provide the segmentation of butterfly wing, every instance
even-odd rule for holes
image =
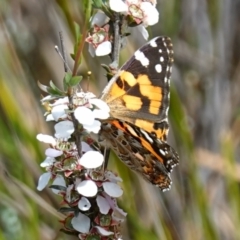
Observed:
[[[144,129],[148,132],[153,133],[159,138],[165,140],[167,136],[167,132],[168,126],[167,117],[169,106],[169,89],[171,70],[173,59],[173,52],[171,40],[167,37],[156,37],[138,50],[135,53],[132,58],[128,61],[126,63],[112,79],[104,90],[101,98],[108,104],[111,110],[111,116],[114,118],[127,121],[139,127]]]

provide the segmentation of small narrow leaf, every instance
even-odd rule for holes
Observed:
[[[73,87],[79,84],[81,81],[83,77],[81,76],[75,76],[71,78],[69,82],[69,86],[72,87]]]
[[[66,191],[67,188],[65,186],[57,185],[52,185],[50,186],[49,187],[49,188],[58,190],[62,191]]]
[[[69,83],[72,77],[72,74],[67,72],[64,77],[63,82],[64,87],[64,91],[66,91],[69,86]]]
[[[38,87],[43,91],[49,93],[49,89],[51,89],[47,86],[42,84],[38,81],[37,80]]]

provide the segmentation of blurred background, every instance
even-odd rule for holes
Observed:
[[[174,45],[175,59],[171,88],[171,103],[169,115],[171,125],[169,137],[169,142],[180,154],[180,165],[175,168],[172,174],[173,183],[171,191],[163,193],[128,170],[114,155],[109,167],[123,178],[124,195],[118,204],[128,213],[127,220],[122,228],[123,240],[185,240],[216,239],[231,240],[240,239],[240,193],[239,189],[240,173],[240,142],[240,107],[240,0],[221,1],[217,0],[160,0],[157,5],[160,13],[160,20],[158,24],[149,29],[150,36],[166,35],[171,37]],[[37,85],[37,80],[46,85],[52,80],[57,86],[61,87],[64,74],[63,64],[54,49],[54,45],[59,45],[59,30],[63,33],[67,54],[72,53],[74,41],[73,32],[73,22],[83,24],[82,1],[76,0],[69,1],[29,0],[0,0],[0,240],[54,240],[74,239],[60,232],[60,216],[57,210],[60,205],[60,198],[47,189],[41,192],[36,191],[37,180],[44,170],[38,165],[43,161],[45,145],[39,143],[35,138],[38,133],[53,134],[53,125],[46,123],[43,116],[44,110],[40,103],[41,93]],[[99,95],[107,81],[99,63],[111,63],[107,57],[96,58],[92,59],[87,50],[87,44],[84,51],[84,60],[78,72],[87,79],[87,70],[93,71],[89,90]],[[137,31],[133,31],[125,48],[121,53],[121,63],[127,60],[135,50],[145,42]],[[69,66],[73,64],[69,58]]]

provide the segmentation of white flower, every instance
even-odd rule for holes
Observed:
[[[156,8],[154,7],[156,6],[155,2],[151,3],[146,1],[140,0],[126,0],[125,2],[121,0],[109,0],[109,3],[110,7],[113,11],[122,13],[125,15],[129,15],[134,19],[137,24],[139,24],[142,22],[145,27],[153,25],[157,23],[159,18],[159,14]]]
[[[83,214],[79,212],[77,217],[73,217],[71,221],[71,223],[74,229],[82,233],[88,233],[90,229],[90,218]]]
[[[85,41],[89,43],[89,50],[90,54],[94,57],[95,55],[100,56],[109,55],[107,54],[111,53],[112,47],[112,43],[111,45],[109,34],[109,30],[110,26],[108,24],[104,24],[102,25],[103,20],[99,18],[99,24],[97,23],[94,24],[92,33],[87,37]]]
[[[48,143],[54,146],[56,145],[56,141],[55,138],[49,135],[41,134],[39,134],[35,137],[40,141],[46,143]]]
[[[96,199],[97,204],[101,213],[103,214],[107,214],[109,212],[110,208],[110,206],[107,200],[103,197],[98,195]]]
[[[91,180],[85,180],[81,182],[77,185],[76,189],[78,192],[80,194],[86,197],[92,197],[96,195],[98,190],[98,188],[95,182]]]
[[[55,124],[54,128],[56,132],[55,135],[56,138],[65,138],[67,139],[71,137],[71,135],[74,131],[74,127],[73,122],[67,120],[65,121],[59,122],[56,124]]]
[[[103,188],[106,193],[110,196],[116,198],[116,197],[120,197],[122,195],[123,191],[118,184],[110,182],[104,182],[103,184]]]
[[[66,187],[66,183],[63,177],[64,176],[58,175],[57,175],[54,180],[52,184],[53,185],[59,186]],[[52,188],[52,192],[56,194],[57,194],[62,191],[54,188]]]
[[[51,178],[51,173],[49,172],[45,172],[47,173],[43,173],[40,177],[38,181],[37,191],[38,189],[38,191],[42,191],[47,185],[49,181]]]
[[[78,160],[79,164],[88,169],[92,169],[97,168],[101,166],[104,160],[104,158],[102,154],[97,151],[89,151],[82,155],[82,157]]]
[[[87,198],[83,197],[82,196],[78,203],[78,208],[83,211],[86,211],[90,209],[91,205],[91,204]]]

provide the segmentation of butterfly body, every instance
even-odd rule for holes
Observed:
[[[173,167],[178,164],[179,158],[177,153],[167,143],[167,136],[169,127],[168,123],[169,95],[171,68],[173,61],[173,53],[171,40],[167,37],[157,37],[152,40],[135,52],[134,56],[127,62],[111,80],[103,92],[101,99],[105,101],[110,108],[110,113],[111,117],[103,122],[100,133],[108,142],[111,147],[123,162],[131,169],[139,173],[146,179],[164,191],[169,189],[171,185],[170,173]]]

